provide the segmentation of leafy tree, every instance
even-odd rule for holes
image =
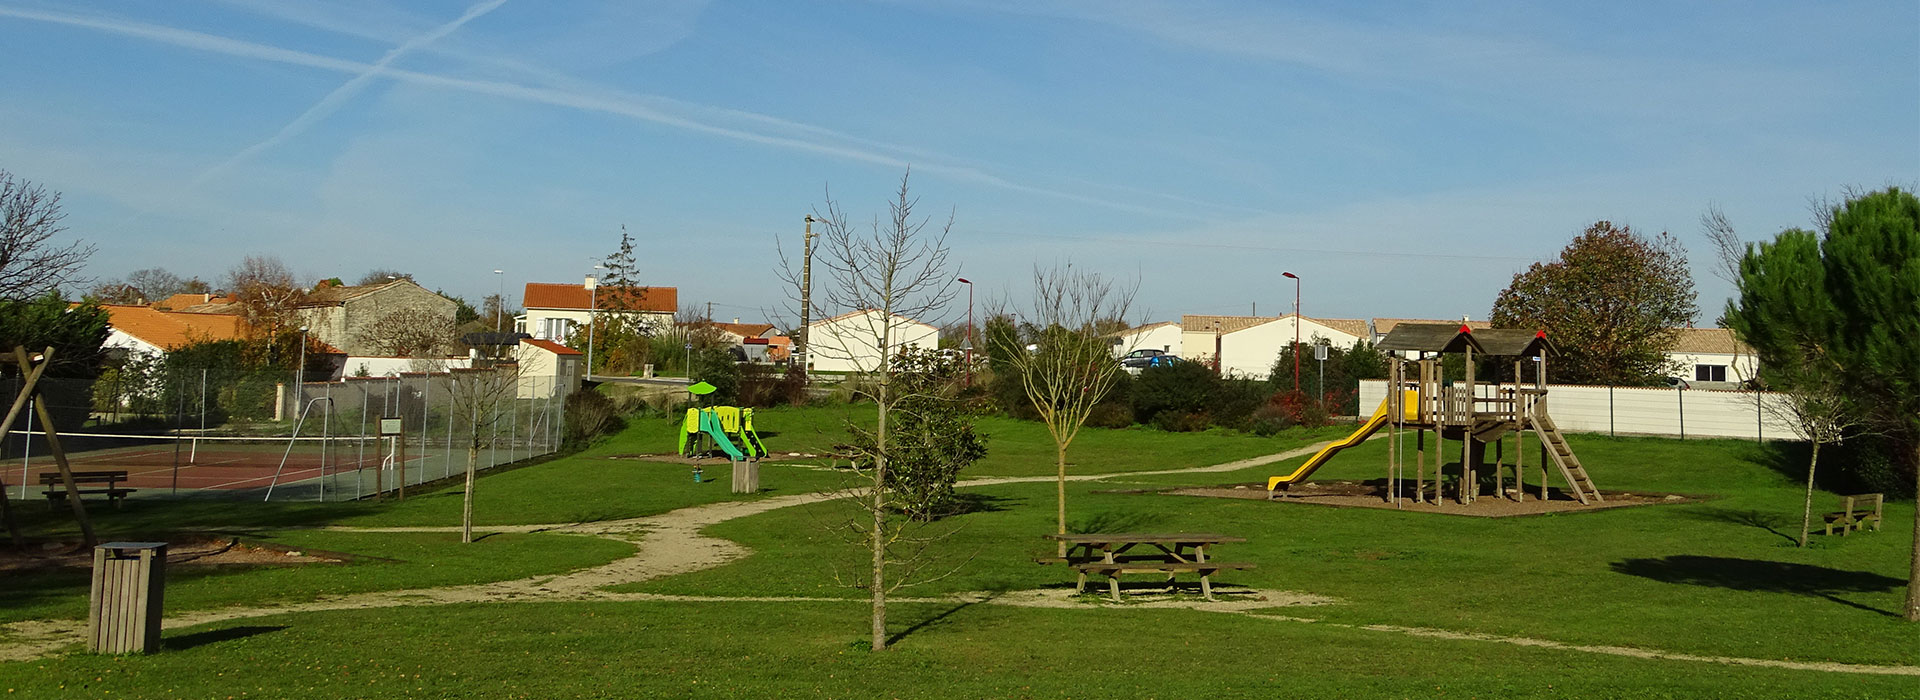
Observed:
[[[56,239],[67,230],[61,223],[65,216],[60,205],[61,196],[0,169],[0,300],[25,300],[38,297],[68,282],[77,281],[77,275],[95,249],[78,241],[61,246]]]
[[[1865,409],[1864,418],[1903,449],[1920,492],[1920,342],[1920,269],[1920,198],[1897,187],[1853,198],[1833,209],[1827,235],[1821,246],[1826,291],[1832,300],[1836,321],[1825,335],[1825,349],[1839,369],[1844,390]],[[1920,622],[1920,518],[1916,518],[1905,618]]]
[[[715,387],[715,391],[699,398],[702,406],[735,405],[739,396],[741,373],[735,358],[725,347],[697,348],[692,354],[692,370],[689,378],[694,381],[703,381]]]
[[[974,431],[973,411],[957,392],[965,368],[959,361],[929,350],[904,349],[893,356],[896,385],[902,393],[889,451],[888,485],[894,505],[909,517],[925,523],[952,511],[957,502],[953,488],[961,471],[987,454],[985,436]],[[868,432],[855,435],[854,451],[870,453],[877,449]]]
[[[1783,232],[1772,242],[1749,246],[1736,267],[1739,296],[1724,312],[1723,319],[1756,353],[1764,386],[1777,392],[1767,410],[1797,426],[1810,444],[1799,545],[1807,546],[1816,473],[1822,445],[1839,441],[1854,427],[1856,408],[1842,387],[1839,368],[1828,353],[1828,336],[1839,323],[1838,310],[1828,292],[1818,234],[1793,228]]]
[[[640,301],[638,295],[641,289],[637,262],[631,237],[622,224],[620,241],[615,252],[608,255],[604,262],[606,270],[602,283],[605,288],[599,292],[599,302],[603,309],[618,311],[627,311],[637,309]]]
[[[456,308],[454,322],[457,327],[476,321],[480,318],[480,312],[463,297],[448,294],[436,288],[435,293],[456,302]]]
[[[1573,240],[1554,262],[1536,263],[1514,277],[1510,286],[1499,294],[1489,318],[1496,327],[1543,329],[1552,334],[1563,353],[1555,368],[1558,378],[1571,383],[1635,385],[1657,383],[1672,370],[1665,354],[1677,340],[1677,328],[1690,324],[1699,311],[1683,247],[1666,232],[1648,240],[1630,229],[1601,220]]]
[[[110,332],[108,312],[89,301],[72,307],[57,291],[50,291],[30,300],[0,299],[0,347],[25,346],[31,353],[52,345],[55,350],[52,363],[43,376],[54,378],[93,379],[102,371],[104,354],[102,346]],[[0,362],[0,373],[17,374],[18,366]]]

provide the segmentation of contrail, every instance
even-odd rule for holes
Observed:
[[[685,103],[662,98],[650,101],[619,93],[530,86],[503,81],[466,79],[391,68],[376,71],[375,65],[227,38],[194,31],[137,22],[0,6],[0,16],[77,27],[212,53],[437,87],[580,111],[604,113],[728,139],[899,169],[906,167],[910,160],[869,150],[718,125],[671,113],[664,108],[686,108]],[[1178,219],[1213,221],[1213,217],[1173,211],[1014,182],[975,167],[915,161],[914,170],[1008,190],[1082,203],[1107,209]],[[817,127],[787,123],[818,135],[845,136]],[[750,119],[766,124],[785,120],[753,114]],[[744,118],[751,113],[731,113]]]
[[[404,42],[336,88],[269,138],[246,148],[225,161],[208,169],[189,183],[189,189],[196,188],[231,168],[283,143],[335,112],[349,99],[361,91],[365,85],[386,71],[388,66],[411,51],[430,44],[452,33],[467,23],[502,6],[508,0],[484,0],[471,7],[460,17]]]

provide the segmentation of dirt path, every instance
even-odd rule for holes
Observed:
[[[810,493],[694,506],[645,517],[585,523],[496,526],[476,529],[486,532],[547,532],[596,536],[639,544],[634,554],[605,564],[558,575],[547,575],[490,583],[330,596],[307,602],[183,612],[166,617],[163,629],[176,629],[232,620],[293,613],[485,602],[631,601],[744,603],[842,602],[865,604],[862,599],[815,597],[713,597],[611,592],[606,588],[716,567],[747,556],[752,550],[732,541],[706,535],[700,531],[716,524],[778,509],[821,502],[835,497],[829,493]],[[1325,624],[1432,638],[1497,642],[1601,654],[1822,671],[1920,676],[1920,667],[1791,662],[1778,660],[1704,656],[1622,647],[1604,647],[1416,628]],[[0,662],[40,659],[85,640],[85,620],[38,620],[0,625]],[[1128,608],[1178,607],[1299,622],[1316,620],[1253,612],[1281,607],[1321,605],[1336,602],[1326,597],[1287,591],[1251,590],[1212,603],[1176,598],[1133,603]],[[1032,607],[1102,610],[1105,606],[1083,604],[1061,589],[993,594],[982,593],[926,598],[894,598],[901,603],[967,602]],[[1321,444],[1280,453],[1203,467],[1068,476],[1069,481],[1083,482],[1130,476],[1229,472],[1313,454]],[[961,488],[1054,481],[1053,476],[972,478],[956,484]],[[333,528],[361,532],[453,532],[458,527]]]

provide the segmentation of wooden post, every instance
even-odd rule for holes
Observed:
[[[59,472],[65,484],[68,500],[82,531],[85,546],[91,548],[98,544],[83,504],[67,457],[58,437],[57,429],[48,410],[43,396],[34,402],[34,409],[41,421],[47,442]],[[26,359],[22,350],[20,359]]]
[[[37,383],[41,375],[50,363],[53,347],[48,347],[43,353],[43,363],[36,367],[22,366],[22,382],[19,390],[3,421],[0,421],[0,440],[11,433],[11,428],[21,414],[31,397],[35,395]],[[0,519],[4,519],[12,542],[16,548],[25,548],[25,542],[11,511],[10,503],[3,487],[0,487]],[[25,356],[24,346],[16,346],[16,356]]]

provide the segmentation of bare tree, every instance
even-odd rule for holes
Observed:
[[[876,403],[870,454],[856,456],[866,463],[862,488],[850,494],[862,511],[863,524],[857,525],[869,552],[869,571],[863,586],[871,595],[871,649],[884,651],[888,641],[885,627],[887,594],[912,581],[931,541],[902,536],[902,519],[889,501],[888,462],[890,452],[889,415],[903,398],[894,388],[892,356],[904,345],[917,339],[903,337],[913,320],[941,314],[955,296],[956,284],[945,240],[954,220],[950,212],[944,225],[933,229],[930,217],[916,215],[917,198],[910,194],[909,174],[903,175],[884,220],[877,216],[866,226],[849,225],[846,212],[828,195],[824,211],[813,214],[823,227],[816,255],[823,270],[823,293],[814,295],[810,303],[821,305],[814,318],[828,318],[826,310],[843,311],[842,324],[851,330],[836,339],[817,338],[810,340],[810,352],[819,357],[835,357],[855,363],[866,381],[855,381],[856,390]],[[798,279],[792,259],[783,259],[783,278]],[[889,581],[889,567],[902,574]]]
[[[511,420],[525,375],[524,365],[517,362],[502,362],[485,368],[455,369],[450,374],[450,420],[468,422],[471,436],[467,443],[467,467],[465,477],[461,523],[463,543],[473,543],[472,524],[477,464],[481,448],[491,442],[493,429],[504,420]]]
[[[1056,445],[1057,533],[1066,534],[1066,482],[1068,449],[1093,410],[1111,391],[1123,369],[1114,358],[1110,329],[1114,320],[1128,317],[1137,286],[1122,286],[1100,274],[1076,269],[1070,264],[1034,268],[1032,297],[1028,307],[1015,310],[1020,325],[1034,330],[1030,346],[1001,348],[1025,394],[1047,427]],[[1020,343],[1017,333],[1010,342]],[[1063,556],[1066,544],[1059,544]]]
[[[0,299],[19,300],[33,298],[68,282],[84,282],[76,276],[95,249],[78,241],[62,246],[55,239],[67,230],[61,223],[65,216],[60,206],[60,196],[0,169]]]
[[[1701,215],[1700,221],[1703,233],[1714,250],[1717,264],[1712,268],[1712,273],[1718,278],[1737,287],[1740,283],[1740,263],[1745,255],[1745,246],[1731,223],[1717,204],[1710,204],[1707,212]]]
[[[228,292],[241,307],[243,319],[258,334],[274,337],[296,325],[297,305],[304,297],[304,291],[290,268],[277,257],[268,255],[248,255],[237,265],[228,271],[225,283]]]
[[[402,279],[413,280],[413,274],[389,268],[374,268],[366,273],[356,282],[356,286],[379,285]]]
[[[444,356],[452,351],[457,339],[458,332],[452,316],[421,308],[405,308],[385,314],[360,329],[355,338],[356,342],[373,349],[375,353],[398,357],[418,358]]]
[[[1816,472],[1822,446],[1840,442],[1848,436],[1857,434],[1858,421],[1848,399],[1835,384],[1828,382],[1797,385],[1773,394],[1761,404],[1766,413],[1795,427],[1809,442],[1811,451],[1807,471],[1802,521],[1798,541],[1799,547],[1807,546],[1810,528],[1812,502],[1815,489]]]

